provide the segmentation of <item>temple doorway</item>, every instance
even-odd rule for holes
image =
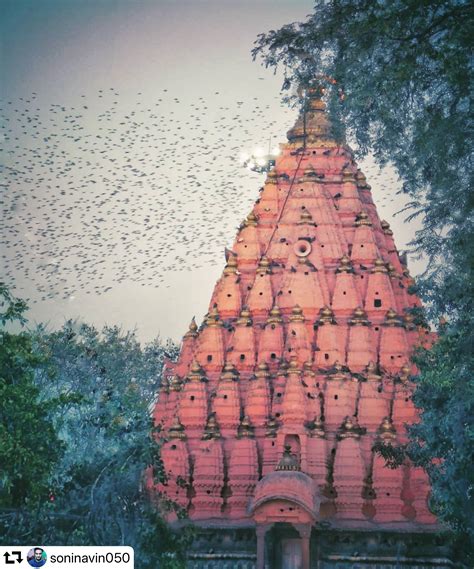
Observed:
[[[268,474],[259,481],[256,487],[254,500],[250,508],[256,524],[257,550],[257,558],[256,569],[311,569],[311,535],[316,519],[315,513],[319,511],[320,500],[318,491],[312,479],[306,474],[299,470],[295,460],[295,454],[285,451],[279,465],[274,472]]]
[[[302,546],[301,539],[283,539],[281,542],[282,555],[281,564],[281,569],[302,569]]]
[[[273,569],[304,569],[303,556],[303,543],[301,537],[296,529],[291,524],[283,523],[276,523],[267,535],[267,558],[269,563],[267,566]]]

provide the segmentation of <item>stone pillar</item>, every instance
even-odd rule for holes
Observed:
[[[265,569],[265,537],[268,530],[270,526],[264,525],[256,525],[257,545],[257,562],[256,569]]]
[[[311,533],[312,527],[308,524],[296,524],[295,527],[299,534],[301,538],[302,544],[302,569],[310,569],[310,543]]]

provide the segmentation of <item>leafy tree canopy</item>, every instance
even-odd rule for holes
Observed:
[[[50,473],[61,456],[61,445],[53,426],[50,409],[42,405],[39,399],[39,391],[34,381],[34,370],[41,360],[34,352],[30,334],[25,331],[18,334],[7,332],[5,324],[23,324],[26,304],[22,301],[15,298],[4,284],[0,282],[0,321],[2,326],[0,333],[0,508],[13,510],[23,506],[35,505],[36,500],[44,498],[48,495],[48,481]]]
[[[83,545],[133,545],[139,565],[144,568],[177,569],[184,567],[184,551],[192,534],[189,529],[178,534],[172,531],[152,504],[143,487],[143,473],[154,464],[156,478],[161,478],[159,447],[154,437],[150,412],[160,381],[164,358],[176,355],[176,345],[155,340],[142,347],[133,332],[124,332],[117,327],[105,327],[100,331],[86,324],[69,321],[60,329],[51,332],[42,327],[9,338],[8,351],[1,350],[2,371],[6,356],[12,361],[11,377],[17,377],[23,369],[22,398],[15,396],[16,388],[9,375],[0,386],[8,396],[0,401],[0,430],[10,426],[21,444],[0,435],[0,460],[10,456],[14,445],[23,452],[4,476],[3,491],[0,507],[0,534],[4,543],[38,542]]]

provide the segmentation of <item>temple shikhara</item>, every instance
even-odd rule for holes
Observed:
[[[431,344],[433,336],[415,317],[420,301],[411,291],[412,280],[403,257],[397,251],[389,222],[380,220],[366,179],[355,163],[349,147],[334,140],[319,86],[307,89],[307,100],[260,192],[254,206],[241,225],[210,300],[208,313],[199,327],[193,320],[183,339],[178,361],[167,365],[153,416],[162,442],[162,462],[168,480],[156,485],[149,479],[151,492],[180,504],[198,531],[188,557],[190,569],[280,569],[407,568],[450,567],[436,519],[429,509],[429,482],[424,471],[409,464],[390,470],[373,446],[406,442],[406,426],[417,421],[417,411],[412,402],[414,364],[409,360],[415,346]]]

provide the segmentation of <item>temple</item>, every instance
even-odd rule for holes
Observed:
[[[188,566],[193,569],[241,569],[446,568],[452,566],[435,518],[429,508],[429,483],[425,472],[407,462],[400,468],[390,470],[374,446],[407,441],[406,426],[417,420],[417,411],[411,399],[415,369],[409,358],[417,345],[429,346],[434,337],[416,318],[420,301],[410,288],[413,282],[404,260],[397,251],[389,224],[379,219],[366,178],[355,163],[350,148],[334,139],[319,86],[307,90],[307,100],[260,192],[252,210],[241,224],[231,250],[226,251],[226,264],[212,294],[207,315],[199,328],[194,320],[184,336],[178,361],[166,365],[162,386],[153,414],[162,444],[162,461],[167,480],[157,485],[149,478],[149,488],[158,497],[166,496],[183,508],[199,531],[189,553]]]

